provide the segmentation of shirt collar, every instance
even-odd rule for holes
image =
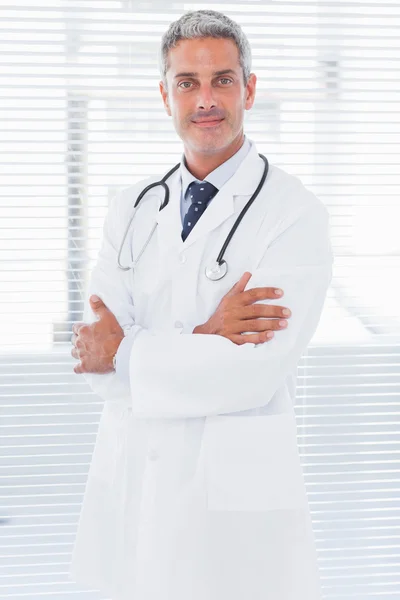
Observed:
[[[215,186],[219,191],[236,171],[240,164],[247,154],[252,145],[251,141],[244,135],[244,142],[237,152],[231,157],[207,175],[203,181],[207,181]],[[183,152],[180,163],[180,175],[183,195],[185,195],[188,187],[193,181],[200,182],[200,180],[194,177],[190,172],[186,166],[184,153]]]

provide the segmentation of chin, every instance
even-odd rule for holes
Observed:
[[[226,137],[226,135],[222,135],[217,133],[205,132],[200,132],[200,135],[198,135],[191,137],[192,145],[194,147],[199,151],[209,151],[213,152],[221,150],[227,147],[231,141],[231,139]]]
[[[193,146],[196,150],[197,151],[202,153],[213,154],[220,151],[225,148],[226,144],[218,143],[217,142],[217,141],[210,140],[207,144],[207,142],[195,144],[193,144]]]

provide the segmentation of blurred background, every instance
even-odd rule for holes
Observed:
[[[363,0],[197,2],[118,0],[2,0],[0,10],[0,598],[104,600],[98,591],[81,590],[68,579],[68,567],[103,402],[73,370],[70,339],[72,323],[81,319],[84,291],[101,242],[103,221],[110,200],[118,190],[152,174],[162,174],[179,161],[184,147],[161,103],[157,55],[162,33],[186,11],[204,8],[218,9],[240,23],[252,46],[254,71],[258,78],[255,105],[245,113],[245,131],[269,161],[295,175],[325,203],[331,215],[331,237],[335,255],[334,275],[318,330],[299,365],[296,410],[298,441],[309,497],[325,599],[358,600],[400,598],[400,153],[400,3]]]

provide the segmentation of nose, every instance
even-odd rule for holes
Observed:
[[[202,109],[208,111],[213,108],[217,106],[217,102],[215,98],[215,90],[213,90],[212,86],[208,84],[204,84],[199,87],[197,98],[197,108]]]

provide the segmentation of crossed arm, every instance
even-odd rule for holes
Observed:
[[[249,344],[238,345],[219,335],[191,334],[180,331],[158,332],[146,329],[135,323],[133,298],[116,264],[118,244],[115,223],[118,216],[117,211],[110,209],[104,225],[102,247],[92,274],[88,294],[97,294],[115,317],[119,325],[132,340],[129,358],[129,378],[119,378],[116,372],[101,374],[85,373],[86,378],[94,391],[105,400],[121,399],[129,405],[135,416],[149,418],[189,418],[227,413],[259,407],[268,403],[289,373],[293,371],[314,333],[318,324],[331,278],[333,257],[329,237],[329,215],[322,203],[316,202],[289,219],[265,253],[249,281],[247,288],[273,286],[285,290],[282,300],[265,300],[261,302],[290,307],[292,315],[287,328],[277,333],[272,341],[257,345]],[[95,320],[88,300],[85,306],[84,322],[89,323]]]

